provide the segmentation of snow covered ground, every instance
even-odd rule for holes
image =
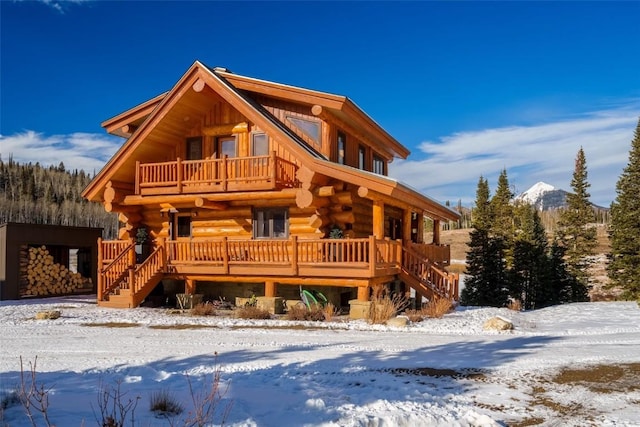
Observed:
[[[135,413],[136,426],[169,426],[169,420],[156,418],[149,408],[150,394],[167,389],[185,405],[185,412],[172,420],[176,426],[189,409],[188,377],[196,391],[220,367],[226,394],[221,405],[233,403],[225,425],[238,426],[494,426],[499,425],[640,426],[640,310],[635,303],[609,302],[572,304],[523,313],[491,308],[460,308],[441,319],[431,319],[399,329],[343,319],[325,323],[292,322],[281,320],[247,321],[226,316],[198,317],[145,308],[123,310],[98,308],[90,296],[40,300],[0,302],[0,393],[6,396],[16,389],[20,374],[20,355],[27,365],[37,357],[37,381],[51,388],[49,417],[59,427],[96,425],[97,395],[101,385],[120,384],[127,397],[140,397]],[[0,426],[31,426],[20,404],[12,404],[3,413]],[[512,332],[483,332],[482,323],[497,314],[510,319],[516,327]],[[37,311],[59,309],[63,316],[56,320],[34,320]],[[556,377],[566,367],[575,371]]]

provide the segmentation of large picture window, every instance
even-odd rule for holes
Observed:
[[[288,238],[288,208],[255,208],[253,214],[253,232],[254,238]]]

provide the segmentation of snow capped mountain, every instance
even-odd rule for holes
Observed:
[[[555,190],[555,187],[549,184],[545,183],[541,181],[535,184],[527,190],[516,197],[516,200],[527,202],[533,204],[535,204],[539,198],[543,196],[544,193]]]
[[[555,209],[563,207],[566,205],[566,198],[567,192],[561,189],[557,189],[552,185],[542,182],[538,182],[515,198],[516,201],[520,201],[531,204],[541,211]]]

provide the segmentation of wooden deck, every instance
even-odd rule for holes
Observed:
[[[150,195],[196,193],[204,193],[270,190],[295,187],[297,183],[296,176],[297,166],[293,163],[278,157],[273,151],[270,155],[259,156],[196,160],[183,160],[179,158],[175,161],[156,163],[136,163],[135,194],[140,195]]]
[[[449,259],[449,246],[421,245],[420,251],[402,245],[401,240],[377,239],[373,236],[361,239],[301,239],[294,236],[288,239],[274,240],[247,239],[239,240],[226,238],[176,241],[157,240],[153,253],[141,264],[136,264],[135,246],[133,241],[99,241],[99,266],[98,301],[111,294],[124,290],[141,301],[163,276],[174,277],[210,277],[221,276],[250,278],[256,281],[308,279],[365,279],[386,278],[405,274],[415,289],[423,294],[433,291],[440,295],[457,298],[457,275],[448,275],[434,259]],[[435,258],[430,260],[423,257],[423,251],[428,251]]]

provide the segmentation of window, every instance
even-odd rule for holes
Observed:
[[[362,170],[366,170],[366,159],[365,154],[366,152],[364,147],[359,145],[358,150],[358,168]]]
[[[286,120],[288,121],[301,131],[302,133],[311,139],[314,143],[319,144],[320,140],[321,127],[319,122],[305,119],[298,117],[290,116],[286,116]]]
[[[191,215],[186,216],[182,214],[181,216],[177,216],[176,237],[180,238],[183,237],[191,237]]]
[[[253,216],[253,232],[254,238],[284,238],[288,237],[288,208],[255,208]]]
[[[346,142],[346,136],[343,132],[338,132],[337,137],[337,162],[340,164],[345,164]]]
[[[188,138],[186,141],[186,160],[202,160],[202,137],[195,137],[193,138]]]
[[[380,157],[374,154],[373,159],[373,172],[377,174],[384,175],[385,175],[385,164],[384,160]]]
[[[223,158],[224,156],[231,157],[237,157],[237,149],[236,138],[232,136],[227,137],[221,137],[217,139],[218,151],[218,157]]]
[[[263,156],[269,154],[269,143],[268,136],[264,133],[256,133],[252,135],[251,156]]]

